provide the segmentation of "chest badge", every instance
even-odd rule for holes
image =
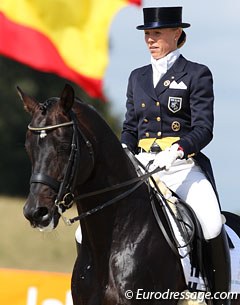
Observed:
[[[176,132],[180,130],[181,126],[180,122],[176,121],[172,122],[171,129],[172,127],[172,130]]]
[[[171,82],[169,81],[171,80],[166,80],[164,81],[164,85],[165,87],[169,86]]]
[[[182,98],[178,97],[169,97],[168,102],[168,108],[171,112],[175,113],[179,111],[181,109],[182,105]]]

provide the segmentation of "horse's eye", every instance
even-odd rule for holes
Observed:
[[[59,143],[58,148],[57,146],[57,151],[58,153],[62,153],[68,151],[69,151],[70,147],[70,143]]]

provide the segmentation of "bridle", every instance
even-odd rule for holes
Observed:
[[[90,168],[93,169],[94,165],[94,153],[92,143],[87,138],[80,128],[78,128],[77,119],[74,112],[72,111],[69,113],[71,121],[53,125],[41,127],[37,127],[28,125],[28,130],[39,133],[40,138],[46,137],[48,132],[50,132],[58,128],[72,126],[73,130],[71,146],[71,150],[67,165],[65,169],[63,181],[59,181],[52,177],[43,173],[33,173],[30,179],[30,184],[39,183],[46,185],[53,189],[57,194],[55,201],[59,213],[66,225],[70,225],[76,221],[84,218],[87,216],[91,215],[104,208],[127,197],[144,183],[145,183],[150,176],[159,170],[159,169],[141,176],[142,177],[136,177],[124,182],[108,187],[75,197],[74,196],[74,191],[76,186],[77,172],[80,158],[80,154],[79,133],[82,138],[88,150],[91,160],[91,164]],[[63,216],[63,212],[67,209],[71,208],[73,202],[82,199],[95,196],[104,193],[124,188],[124,187],[135,185],[134,186],[108,201],[76,217],[69,219]]]
[[[157,168],[151,172],[148,172],[142,175],[121,183],[99,190],[78,196],[74,198],[74,192],[77,181],[77,174],[80,157],[80,150],[79,135],[81,136],[88,150],[88,153],[91,159],[91,172],[94,167],[94,153],[92,143],[87,138],[80,128],[78,128],[77,119],[74,112],[70,111],[69,113],[71,121],[53,125],[42,127],[34,127],[29,124],[28,129],[33,132],[37,132],[41,138],[47,137],[47,132],[50,132],[58,128],[72,126],[73,130],[70,155],[65,170],[63,180],[59,181],[52,177],[42,173],[33,173],[30,179],[30,184],[35,183],[40,183],[48,186],[54,190],[57,194],[55,201],[55,203],[59,213],[66,225],[70,225],[75,222],[93,214],[127,197],[137,189],[150,178],[152,179],[152,175],[162,169]],[[74,201],[77,201],[81,199],[94,196],[111,191],[123,188],[127,186],[134,185],[134,186],[115,197],[76,217],[69,219],[63,216],[63,212],[71,207]],[[164,227],[157,213],[154,201],[152,197],[153,192],[150,188],[149,190],[152,208],[159,227],[172,250],[176,255],[181,257],[175,247]],[[156,189],[161,193],[153,179]],[[160,204],[163,209],[162,198],[161,198]]]
[[[61,216],[64,211],[72,206],[74,198],[74,191],[76,186],[77,180],[80,157],[80,152],[79,133],[83,140],[88,150],[89,155],[91,160],[90,171],[94,168],[94,155],[92,143],[90,142],[80,128],[78,128],[77,119],[75,114],[72,110],[69,113],[71,121],[48,126],[42,127],[34,127],[29,124],[28,126],[28,130],[39,133],[40,138],[43,138],[47,136],[47,132],[50,132],[58,128],[64,127],[68,127],[72,126],[73,129],[71,145],[71,149],[68,161],[64,171],[64,176],[62,181],[58,181],[58,180],[50,176],[43,173],[32,173],[30,180],[30,184],[35,183],[40,183],[48,186],[54,190],[57,194],[55,203]]]

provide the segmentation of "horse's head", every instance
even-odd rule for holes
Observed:
[[[52,229],[57,226],[60,216],[59,212],[64,211],[71,203],[74,190],[73,189],[78,169],[79,139],[78,135],[79,131],[77,127],[77,119],[72,111],[72,107],[74,103],[74,92],[71,86],[66,85],[60,98],[51,98],[43,103],[38,103],[19,88],[18,92],[23,102],[25,110],[31,114],[32,120],[28,127],[25,144],[27,152],[32,164],[32,175],[30,181],[30,192],[24,207],[24,215],[30,222],[33,227],[37,227],[41,230]],[[81,134],[81,140],[87,142],[83,134]],[[90,174],[85,172],[84,175]]]

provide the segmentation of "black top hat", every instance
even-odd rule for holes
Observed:
[[[151,7],[149,8],[143,8],[144,21],[144,25],[141,25],[137,26],[137,30],[142,30],[158,28],[175,28],[179,27],[184,28],[190,27],[190,23],[183,23],[182,20],[182,7]]]

